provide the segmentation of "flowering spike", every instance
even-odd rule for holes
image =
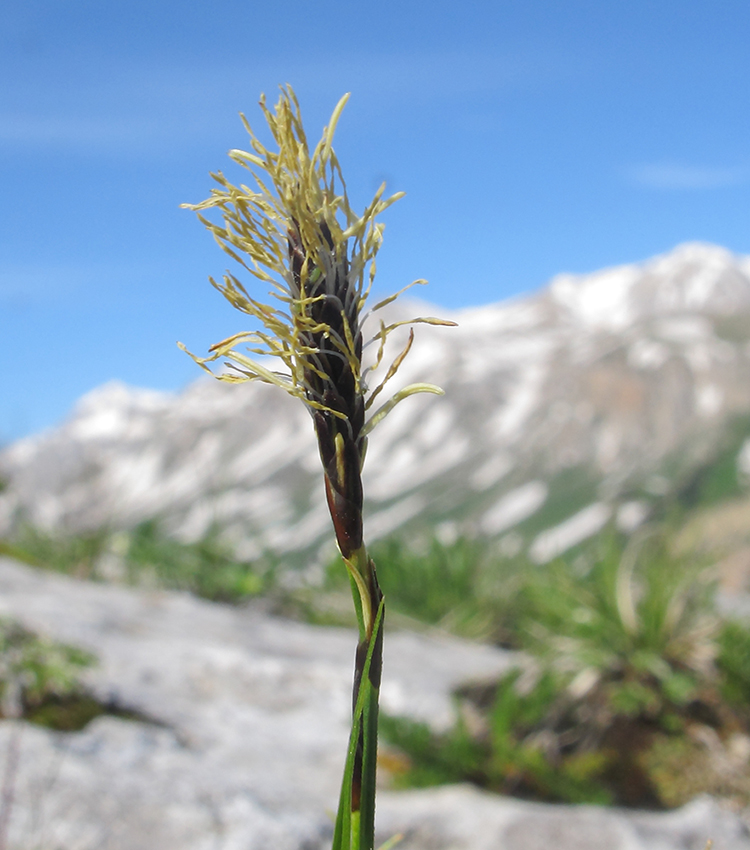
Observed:
[[[349,418],[355,444],[364,425],[363,413],[404,359],[400,354],[367,401],[362,364],[364,307],[374,275],[375,258],[382,242],[383,225],[375,219],[404,193],[384,198],[385,184],[381,185],[360,217],[350,206],[342,173],[332,145],[335,130],[349,96],[341,97],[315,149],[310,153],[295,92],[287,85],[272,112],[262,96],[260,105],[279,150],[270,150],[261,143],[243,114],[241,118],[250,138],[251,152],[234,149],[228,154],[234,162],[252,172],[256,188],[233,185],[222,172],[211,173],[216,185],[206,201],[182,206],[193,209],[224,251],[255,278],[272,286],[269,296],[279,302],[277,308],[251,297],[238,279],[227,272],[222,282],[210,281],[234,307],[259,321],[267,332],[248,332],[235,335],[211,348],[215,356],[195,359],[202,367],[221,356],[233,372],[234,381],[258,380],[277,385],[306,402],[311,411],[326,411],[336,419]],[[387,336],[400,325],[417,323],[450,324],[430,317],[382,325],[375,338],[380,344],[379,356],[370,371],[380,366]],[[249,350],[257,356],[279,358],[282,368],[277,373],[236,350],[235,343],[250,343]],[[375,305],[371,312],[386,306],[420,279]],[[223,217],[221,223],[213,222],[202,213],[217,208]],[[382,406],[377,421],[385,414],[393,405]]]
[[[272,305],[255,299],[231,272],[211,282],[235,308],[257,320],[262,329],[237,333],[212,346],[206,358],[189,355],[207,372],[208,364],[224,357],[232,370],[216,376],[230,382],[253,380],[275,385],[305,402],[312,415],[324,476],[326,497],[340,551],[352,579],[361,635],[355,660],[354,723],[333,847],[352,847],[350,826],[356,824],[356,850],[373,849],[378,696],[381,672],[384,605],[375,569],[363,542],[363,496],[361,474],[369,433],[402,399],[419,392],[443,393],[431,384],[412,384],[397,392],[366,421],[366,412],[405,359],[414,339],[412,327],[407,342],[369,398],[364,375],[380,367],[389,333],[406,324],[454,324],[430,317],[381,325],[372,342],[379,342],[375,364],[362,367],[364,307],[375,275],[375,259],[382,242],[383,226],[376,217],[402,196],[401,192],[384,199],[384,184],[360,216],[350,206],[343,176],[332,145],[335,130],[349,95],[339,101],[319,143],[310,154],[296,97],[290,85],[285,87],[272,113],[262,96],[260,105],[278,149],[269,151],[257,138],[243,115],[252,151],[230,150],[231,160],[252,173],[256,189],[234,185],[220,172],[211,175],[217,185],[207,200],[190,206],[226,253],[255,278],[271,286]],[[252,354],[281,361],[278,371],[238,350],[239,343]],[[216,208],[221,214],[221,223],[212,222],[201,213]],[[375,305],[375,311],[392,302],[403,290]]]

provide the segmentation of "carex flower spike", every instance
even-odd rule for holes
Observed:
[[[206,201],[191,206],[225,252],[259,282],[270,286],[269,303],[254,298],[235,274],[228,271],[221,282],[210,281],[238,310],[255,319],[259,329],[240,332],[212,346],[208,357],[191,356],[208,372],[208,363],[222,358],[229,368],[215,377],[230,382],[254,380],[277,385],[305,403],[311,412],[324,473],[326,496],[339,549],[351,578],[360,631],[355,667],[353,728],[334,842],[334,850],[371,850],[373,844],[378,692],[382,662],[383,596],[363,540],[363,493],[361,475],[369,432],[403,399],[417,392],[443,393],[436,385],[418,383],[403,388],[373,410],[374,403],[408,354],[415,336],[412,326],[405,346],[372,390],[367,383],[382,365],[387,337],[399,326],[420,324],[453,325],[431,316],[387,324],[382,320],[372,339],[363,340],[364,309],[376,271],[375,259],[382,241],[383,226],[376,218],[404,193],[385,198],[383,184],[360,216],[350,206],[343,176],[331,142],[348,94],[340,100],[319,142],[311,152],[304,132],[299,105],[291,87],[286,85],[272,113],[262,97],[260,104],[277,149],[265,148],[242,115],[250,140],[250,151],[230,150],[231,159],[251,173],[253,186],[234,185],[220,172],[211,175],[217,184]],[[377,347],[372,364],[365,369],[361,356],[368,341]],[[373,314],[391,302],[407,288],[373,306]],[[220,224],[203,215],[214,208],[222,214]]]

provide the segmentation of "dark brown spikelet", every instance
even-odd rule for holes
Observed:
[[[308,308],[310,317],[324,329],[302,334],[301,342],[317,352],[310,357],[311,366],[305,372],[306,392],[309,398],[327,407],[313,411],[314,424],[325,475],[326,494],[341,554],[346,559],[362,547],[362,512],[363,498],[361,471],[365,439],[362,434],[365,415],[365,400],[351,363],[361,361],[362,345],[358,298],[349,278],[349,264],[345,249],[337,254],[329,227],[322,221],[320,228],[322,243],[328,246],[328,251],[318,255],[317,264],[311,263],[295,224],[289,231],[288,244],[291,270],[295,283],[303,297],[314,299]],[[331,411],[340,412],[344,418],[334,415]]]

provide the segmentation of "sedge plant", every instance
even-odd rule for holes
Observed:
[[[382,242],[383,226],[376,218],[403,194],[384,198],[384,183],[361,214],[354,212],[332,143],[336,126],[349,95],[340,100],[316,147],[309,149],[297,99],[291,87],[286,86],[272,112],[261,97],[260,105],[276,146],[269,150],[241,116],[250,137],[250,151],[232,150],[229,158],[252,174],[252,186],[234,185],[220,172],[211,175],[217,184],[206,201],[190,206],[224,250],[257,283],[270,287],[270,302],[256,299],[233,272],[211,282],[235,308],[254,320],[255,328],[240,332],[212,346],[207,357],[190,356],[213,375],[207,364],[221,359],[228,368],[214,376],[228,382],[259,381],[277,386],[305,404],[311,415],[324,474],[325,492],[339,550],[349,575],[360,633],[355,658],[352,724],[333,842],[333,850],[372,850],[374,842],[375,787],[379,691],[382,665],[384,601],[374,565],[363,540],[363,492],[361,476],[369,433],[401,401],[414,393],[443,393],[437,386],[423,383],[409,385],[375,405],[411,348],[415,332],[411,326],[406,344],[377,381],[370,376],[384,365],[386,340],[399,326],[420,323],[448,325],[453,323],[430,317],[390,323],[380,320],[371,340],[364,340],[364,308],[375,276],[375,259]],[[377,313],[405,290],[374,305],[369,313]],[[369,341],[374,347],[370,364],[363,365],[363,352]],[[203,214],[218,211],[218,223]]]

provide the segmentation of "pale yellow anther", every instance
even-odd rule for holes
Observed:
[[[219,379],[231,382],[257,380],[279,386],[314,409],[325,410],[341,420],[345,415],[326,406],[309,385],[305,375],[326,379],[317,350],[308,343],[317,334],[328,338],[348,363],[354,377],[356,394],[362,395],[366,392],[355,341],[361,329],[361,315],[374,277],[376,256],[382,242],[383,225],[375,219],[404,193],[384,198],[384,183],[360,216],[351,207],[341,169],[332,146],[335,130],[349,96],[341,97],[321,138],[311,154],[303,128],[299,105],[291,86],[284,87],[273,112],[261,96],[260,105],[278,150],[269,150],[254,133],[244,114],[240,117],[250,137],[251,152],[234,149],[229,154],[232,160],[252,173],[255,187],[233,185],[220,171],[211,175],[217,185],[209,198],[195,205],[182,205],[193,210],[228,255],[256,279],[272,287],[269,295],[279,303],[275,307],[252,298],[239,280],[228,271],[221,283],[210,281],[235,307],[260,323],[264,330],[238,333],[211,348],[210,357],[202,358],[190,354],[202,368],[222,356],[234,371],[217,375]],[[312,319],[313,304],[323,296],[309,297],[303,292],[309,269],[311,279],[330,269],[331,257],[348,259],[350,295],[357,311],[343,322],[343,335]],[[380,344],[372,371],[380,366],[389,334],[404,323],[453,324],[436,319],[420,318],[381,326],[375,338]],[[365,426],[369,432],[399,400],[416,392],[436,392],[432,385],[414,384],[384,404]],[[305,254],[301,266],[301,286],[297,285],[289,262],[289,228],[297,232]],[[370,398],[370,403],[398,369],[411,344],[397,357]],[[240,342],[248,352],[262,358],[276,358],[281,368],[276,370],[236,350]],[[200,213],[213,209],[220,211],[221,223],[212,222]],[[377,304],[374,309],[382,308],[419,280]],[[323,223],[333,239],[333,248],[327,243]]]
[[[339,485],[342,486],[345,479],[345,464],[344,449],[345,445],[343,435],[338,432],[335,436],[336,466],[337,476]]]

